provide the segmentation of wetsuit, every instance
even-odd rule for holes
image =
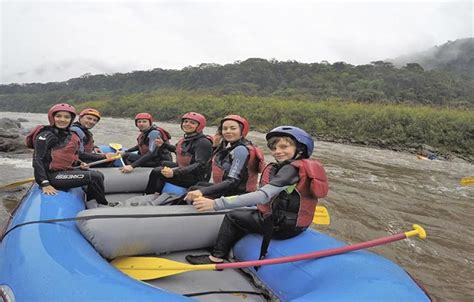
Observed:
[[[290,164],[290,160],[279,164],[272,164],[270,174],[270,182],[259,189],[257,191],[233,197],[223,197],[216,199],[214,209],[217,210],[247,206],[252,206],[258,204],[265,204],[271,201],[277,205],[283,203],[289,208],[297,208],[299,205],[299,196],[297,192],[291,189],[299,180],[298,169]],[[256,233],[263,234],[266,232],[263,214],[258,210],[252,209],[237,209],[227,213],[221,225],[214,249],[212,255],[219,258],[226,257],[233,245],[246,234],[251,233]],[[280,239],[285,239],[294,237],[306,229],[297,226],[297,215],[280,215],[283,217],[275,217],[273,229],[273,238]]]
[[[170,151],[162,147],[157,148],[155,144],[155,139],[159,138],[163,138],[159,131],[153,126],[139,136],[138,143],[137,145],[127,150],[123,157],[132,167],[156,167],[160,165],[163,161],[172,161],[172,157]],[[139,153],[131,153],[137,151]]]
[[[213,165],[217,165],[220,169],[224,171],[222,181],[218,183],[207,183],[201,182],[188,189],[190,190],[200,190],[204,196],[211,198],[216,198],[224,195],[229,196],[242,194],[247,192],[246,187],[248,176],[247,166],[249,158],[249,152],[242,139],[225,147],[219,147],[214,156]]]
[[[96,199],[99,204],[107,204],[104,191],[104,177],[102,173],[98,171],[73,169],[73,166],[77,166],[81,163],[74,159],[79,157],[82,160],[93,160],[93,154],[85,153],[79,154],[79,140],[76,135],[68,129],[59,129],[55,127],[47,126],[36,136],[34,144],[33,164],[35,181],[42,187],[50,185],[59,190],[64,190],[87,185],[87,200]],[[59,152],[61,158],[65,158],[71,160],[71,165],[55,164],[59,161],[53,158],[52,152]],[[78,145],[73,145],[75,141]]]
[[[194,185],[199,182],[208,182],[210,178],[211,174],[212,143],[206,136],[201,133],[185,135],[183,139],[179,141],[177,145],[179,150],[177,150],[177,147],[168,143],[164,143],[162,147],[172,152],[177,153],[177,159],[178,165],[172,162],[163,162],[164,166],[173,168],[173,177],[167,178],[161,174],[162,166],[153,169],[150,174],[146,190],[146,194],[152,194],[156,192],[161,193],[166,181],[181,187],[187,188]]]

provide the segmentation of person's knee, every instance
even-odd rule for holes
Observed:
[[[103,173],[99,171],[88,171],[90,172],[90,176],[92,181],[103,182],[105,178]]]
[[[161,175],[161,171],[163,167],[159,166],[160,167],[157,167],[151,170],[150,175],[150,176],[155,177],[157,177]]]

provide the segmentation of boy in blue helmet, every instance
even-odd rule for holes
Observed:
[[[210,255],[187,255],[186,260],[193,264],[209,264],[222,262],[234,244],[245,235],[249,233],[259,233],[263,235],[263,239],[260,254],[260,260],[265,256],[271,238],[284,239],[293,237],[301,233],[311,224],[318,199],[326,196],[328,191],[328,181],[323,167],[318,161],[310,159],[314,146],[314,142],[310,135],[300,128],[292,126],[280,126],[272,130],[266,135],[267,145],[276,161],[267,165],[262,174],[260,182],[260,187],[257,191],[241,195],[229,197],[221,197],[217,199],[211,199],[203,197],[196,198],[193,204],[198,211],[209,211],[257,205],[257,209],[237,209],[227,213],[221,225],[214,249]]]

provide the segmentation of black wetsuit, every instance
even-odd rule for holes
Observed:
[[[225,196],[238,195],[246,193],[246,186],[248,178],[248,171],[247,166],[250,155],[248,150],[241,140],[233,143],[226,147],[220,146],[216,151],[214,161],[218,165],[225,171],[221,182],[217,183],[201,182],[189,188],[190,191],[195,190],[200,190],[204,196],[211,198],[216,198],[225,195]]]
[[[181,150],[183,154],[187,154],[191,157],[189,165],[180,167],[177,167],[177,164],[172,162],[163,162],[162,165],[173,168],[173,177],[167,178],[161,174],[162,166],[153,169],[150,174],[146,190],[146,194],[152,194],[156,192],[161,193],[166,181],[181,187],[187,188],[194,185],[199,182],[208,182],[211,174],[212,142],[201,133],[197,134],[197,135],[185,136],[184,140],[181,145]],[[168,143],[164,143],[162,147],[172,152],[176,153],[176,146],[172,145]]]
[[[51,153],[51,149],[66,144],[74,134],[68,129],[59,129],[55,127],[48,126],[37,135],[35,139],[34,145],[33,164],[35,181],[42,187],[50,185],[59,190],[65,190],[76,187],[87,186],[87,200],[96,199],[99,204],[107,204],[104,191],[104,177],[102,173],[98,171],[74,169],[75,170],[51,171],[49,167],[52,160]],[[79,154],[80,160],[93,160],[97,159],[97,154],[83,153]],[[74,163],[79,165],[80,163]]]

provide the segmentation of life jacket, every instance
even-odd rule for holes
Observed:
[[[159,131],[160,135],[164,142],[168,142],[171,138],[171,135],[165,130],[155,125],[152,125],[147,131],[143,132],[141,132],[139,136],[137,138],[137,143],[139,150],[139,154],[142,155],[146,154],[149,152],[148,143],[149,145],[149,140],[148,136],[151,131],[155,130]]]
[[[79,158],[78,154],[80,145],[80,138],[75,132],[71,132],[68,136],[65,141],[59,143],[58,146],[53,147],[50,152],[51,156],[51,161],[48,168],[52,171],[58,171],[71,170],[73,169],[73,165]]]
[[[93,134],[87,129],[83,127],[80,123],[76,122],[71,126],[70,130],[74,132],[79,136],[81,145],[80,151],[88,153],[90,153],[94,152],[94,145]]]
[[[298,214],[297,215],[296,227],[306,228],[310,225],[313,219],[316,206],[319,198],[324,198],[327,194],[329,189],[327,177],[324,168],[318,161],[310,159],[294,160],[290,164],[298,169],[299,180],[294,188],[299,196],[299,206],[296,208],[281,209],[281,207],[277,207],[274,203],[278,202],[278,198],[275,197],[273,200],[265,204],[257,205],[258,210],[266,217],[272,214],[272,209],[279,208],[277,209],[281,210]],[[265,168],[260,181],[260,185],[262,186],[270,182],[270,173],[272,165],[270,164]]]
[[[34,149],[34,143],[37,135],[48,127],[50,126],[40,125],[38,125],[31,129],[25,138],[25,145],[27,148]]]
[[[248,149],[249,153],[249,158],[247,164],[247,172],[248,178],[245,187],[246,192],[251,192],[256,191],[257,187],[258,179],[258,174],[262,172],[265,166],[264,156],[263,151],[259,147],[252,144],[251,142],[245,140],[240,143],[235,145],[232,149],[240,145],[244,145]],[[226,174],[226,172],[222,167],[217,161],[214,155],[212,162],[212,167],[213,183],[219,183],[223,181]]]
[[[190,165],[192,160],[193,154],[190,153],[189,150],[192,144],[192,141],[199,139],[203,137],[209,140],[210,140],[211,144],[212,144],[213,140],[211,136],[200,134],[194,136],[186,138],[186,137],[181,138],[176,145],[176,161],[179,167],[184,167]],[[183,143],[187,141],[186,149],[183,149]]]
[[[295,186],[289,188],[295,189],[290,193],[288,190],[279,194],[266,204],[256,205],[263,217],[263,235],[259,259],[263,259],[267,252],[268,247],[272,237],[275,224],[287,219],[284,218],[294,219],[296,214],[296,227],[302,230],[306,229],[312,222],[318,199],[326,196],[329,190],[327,178],[324,168],[318,161],[309,159],[294,160],[290,164],[297,168],[299,179]],[[265,169],[262,175],[260,182],[261,186],[270,183],[270,175],[273,165],[269,164]],[[289,194],[288,198],[283,201],[280,194]],[[297,200],[291,199],[296,195],[299,200],[299,206]]]

